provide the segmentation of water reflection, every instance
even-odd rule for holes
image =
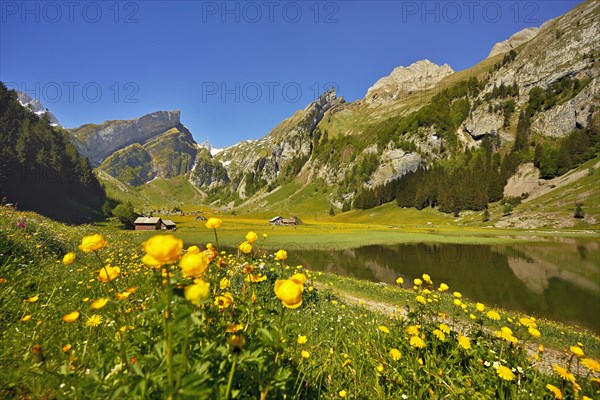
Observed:
[[[330,272],[372,281],[393,284],[399,275],[407,281],[428,272],[436,282],[445,282],[454,290],[462,292],[464,296],[486,303],[587,327],[600,333],[600,241],[570,239],[557,242],[495,246],[486,245],[426,244],[375,245],[346,250],[327,249],[290,251],[290,264],[299,263],[313,270]]]

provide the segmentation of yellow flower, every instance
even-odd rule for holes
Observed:
[[[594,359],[588,358],[582,358],[581,363],[589,370],[595,372],[600,372],[600,362]]]
[[[584,352],[580,347],[576,346],[571,346],[570,349],[570,351],[574,354],[579,357],[583,357],[584,356]]]
[[[448,334],[450,333],[450,327],[447,325],[443,323],[442,322],[439,326],[439,328],[443,333]]]
[[[310,357],[310,353],[308,351],[304,350],[302,350],[301,353],[302,358],[308,359]]]
[[[394,348],[389,351],[389,356],[393,359],[391,360],[398,361],[401,357],[401,355],[400,351]]]
[[[458,341],[459,346],[466,350],[470,349],[471,347],[471,343],[469,338],[465,336],[459,334]]]
[[[148,254],[146,254],[142,257],[141,261],[145,264],[153,268],[157,268],[161,266],[161,263],[153,257]]]
[[[346,390],[341,390],[342,391],[339,391],[338,395],[340,396],[338,397],[345,398],[347,394]]]
[[[180,260],[180,265],[183,275],[187,277],[198,277],[203,276],[209,263],[209,262],[206,252],[200,252],[195,254],[190,254],[186,253]]]
[[[346,367],[347,365],[351,363],[351,360],[350,359],[346,359],[342,364],[342,368]]]
[[[563,397],[562,393],[559,388],[551,384],[547,384],[546,387],[554,396],[555,399],[563,399]]]
[[[382,332],[387,334],[388,333],[390,332],[388,328],[386,326],[380,325],[378,328],[378,330]]]
[[[510,381],[514,380],[515,376],[513,372],[508,368],[508,367],[500,365],[496,371],[499,377],[504,380]]]
[[[120,272],[120,268],[118,267],[111,267],[110,265],[106,265],[104,268],[100,269],[100,270],[98,274],[98,280],[105,283],[109,282],[113,280],[118,276]]]
[[[445,335],[441,330],[437,329],[436,328],[433,332],[433,333],[440,341],[444,341],[445,339]]]
[[[229,333],[235,333],[243,329],[244,325],[242,324],[231,324],[227,327],[226,332]]]
[[[412,336],[417,335],[419,334],[419,330],[420,326],[418,325],[412,325],[405,328],[405,332]]]
[[[210,287],[210,283],[199,280],[194,280],[195,283],[187,286],[184,289],[184,295],[185,299],[196,305],[200,304],[208,298],[210,293],[209,289]]]
[[[164,264],[172,263],[178,260],[183,249],[183,243],[181,239],[169,234],[170,235],[156,235],[150,238],[143,243],[142,244],[143,250],[157,262],[157,263]]]
[[[379,364],[376,368],[377,371],[379,372],[383,372],[384,368],[382,364]]]
[[[409,341],[409,344],[414,347],[419,348],[425,348],[426,344],[425,341],[418,336],[412,336]]]
[[[222,224],[222,220],[218,218],[212,217],[208,219],[205,225],[208,229],[218,229]]]
[[[493,319],[491,320],[496,320],[496,321],[501,319],[500,315],[495,311],[491,310],[486,314],[488,318]]]
[[[278,250],[275,254],[275,260],[277,261],[281,261],[287,259],[287,252],[284,250]]]
[[[62,317],[63,321],[69,323],[71,323],[78,319],[78,318],[80,314],[78,311],[74,311],[72,312],[67,314]]]
[[[64,265],[69,265],[73,263],[76,259],[76,254],[73,252],[69,252],[65,254],[62,260],[62,261]]]
[[[519,319],[519,322],[523,325],[529,328],[537,328],[537,326],[535,322],[532,318],[526,317],[524,317]]]
[[[421,279],[417,278],[415,278],[414,281],[413,280],[415,286],[419,286],[423,284],[421,283],[423,283]]]
[[[449,286],[447,284],[443,283],[441,283],[438,289],[438,291],[443,292],[448,290],[449,288]]]
[[[422,296],[420,295],[416,297],[416,301],[421,304],[425,305],[427,302],[427,300]]]
[[[226,277],[225,277],[221,279],[220,282],[219,286],[221,290],[223,290],[230,286],[230,280]]]
[[[454,291],[453,296],[458,299],[462,298],[462,294],[459,292],[455,292]]]
[[[277,297],[281,300],[283,305],[288,308],[294,309],[299,307],[302,303],[302,299],[303,285],[296,280],[288,279],[290,280],[276,280],[274,288],[274,291]]]
[[[429,284],[431,285],[433,284],[431,279],[429,275],[427,274],[423,274],[422,277],[423,281],[424,281]]]
[[[246,241],[251,244],[255,242],[258,238],[258,235],[253,231],[251,231],[247,233],[245,237]]]
[[[460,299],[454,299],[453,302],[454,305],[458,307],[461,307],[462,303]]]
[[[33,303],[38,301],[39,299],[39,295],[35,295],[35,296],[30,297],[26,300],[30,303]]]
[[[198,246],[194,245],[191,246],[190,245],[186,251],[187,254],[196,254],[200,253],[200,248]]]
[[[296,273],[289,279],[292,280],[299,284],[304,285],[304,284],[307,280],[307,278],[305,274],[301,273]]]
[[[96,327],[99,326],[102,321],[102,317],[100,315],[94,314],[96,315],[92,315],[86,322],[86,326],[92,327]]]
[[[71,350],[72,346],[71,344],[66,344],[66,345],[62,347],[62,351],[66,353],[70,350]]]
[[[500,331],[495,332],[496,336],[505,340],[516,344],[518,342],[517,338],[514,337],[513,334],[512,330],[510,328],[503,326]]]
[[[27,315],[23,316],[20,320],[21,322],[25,322],[29,321],[32,317],[31,315]]]
[[[396,282],[398,285],[402,285],[404,282],[403,278],[402,277],[398,277],[396,280]]]
[[[299,336],[297,340],[297,343],[301,345],[305,344],[306,342],[307,344],[307,337],[305,336]]]
[[[564,380],[570,381],[574,383],[575,381],[575,376],[565,368],[560,366],[554,363],[552,367],[558,376]]]
[[[485,309],[485,305],[482,303],[478,303],[480,302],[476,303],[476,310],[480,312],[483,312]]]
[[[262,275],[257,275],[251,274],[246,276],[245,281],[249,282],[253,282],[255,283],[264,281],[268,278],[266,276]]]
[[[98,234],[93,235],[85,236],[82,240],[81,244],[79,245],[79,249],[86,253],[100,250],[106,246],[107,242],[102,236]],[[64,257],[63,260],[64,263]]]
[[[247,254],[251,253],[252,251],[252,245],[250,242],[246,241],[239,245],[239,250],[244,253]]]
[[[126,291],[118,293],[120,292],[115,293],[115,298],[118,300],[123,300],[127,299],[130,295],[131,293]]]
[[[220,296],[219,296],[215,299],[215,303],[218,307],[220,309],[225,309],[229,307],[232,303],[234,299],[233,298],[232,294],[228,292],[227,292]]]
[[[109,300],[105,298],[100,298],[92,302],[91,307],[94,310],[98,310],[102,308],[107,304]]]
[[[539,338],[541,335],[540,331],[538,329],[531,327],[528,328],[528,333],[532,336],[536,338]]]

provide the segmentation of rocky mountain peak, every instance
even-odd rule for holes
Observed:
[[[487,58],[493,57],[493,56],[507,52],[529,41],[538,34],[539,28],[535,27],[529,27],[531,28],[526,28],[514,34],[506,40],[495,44]]]
[[[395,68],[390,75],[379,79],[373,86],[369,88],[364,100],[369,104],[381,104],[396,100],[401,94],[428,89],[435,86],[441,80],[445,77],[455,72],[448,64],[438,65],[426,59],[416,62],[406,67],[400,66]]]
[[[61,126],[56,117],[46,108],[44,106],[39,99],[35,99],[30,96],[26,93],[16,91],[19,102],[25,107],[30,108],[33,112],[39,116],[46,114],[48,115],[49,121],[52,126]]]
[[[180,110],[173,110],[171,111],[159,111],[148,114],[136,119],[130,120],[107,121],[99,125],[89,124],[70,130],[74,138],[74,143],[82,155],[88,158],[93,166],[98,166],[108,156],[118,150],[135,143],[141,144],[154,137],[170,129],[180,125]]]

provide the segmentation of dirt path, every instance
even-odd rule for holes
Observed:
[[[361,298],[345,292],[333,289],[336,294],[340,299],[349,304],[361,307],[377,312],[392,316],[406,316],[407,310],[389,303],[379,302],[368,299]],[[538,343],[530,342],[525,345],[528,356],[532,358],[533,365],[537,367],[541,373],[552,374],[552,365],[555,364],[563,365],[564,356],[562,350],[545,347],[545,350],[541,358],[540,362],[533,361],[532,355],[537,354],[538,348]],[[468,322],[463,320],[459,324],[456,328],[462,333],[466,333],[471,326]],[[584,376],[587,372],[582,368],[578,371],[572,371],[577,375]],[[488,334],[493,334],[491,329],[483,328]],[[317,285],[318,287],[323,288],[323,285]],[[441,319],[440,322],[449,322]]]

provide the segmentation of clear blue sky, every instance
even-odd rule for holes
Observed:
[[[208,139],[216,146],[228,146],[241,140],[261,138],[281,121],[307,105],[333,81],[339,94],[350,101],[362,98],[373,83],[396,68],[426,58],[438,64],[448,63],[455,71],[466,69],[485,58],[495,43],[526,27],[537,26],[574,8],[581,1],[295,1],[224,2],[220,1],[165,1],[27,2],[0,0],[0,79],[12,88],[17,85],[42,101],[66,128],[113,119],[135,118],[156,110],[181,109],[183,122],[199,142]]]

